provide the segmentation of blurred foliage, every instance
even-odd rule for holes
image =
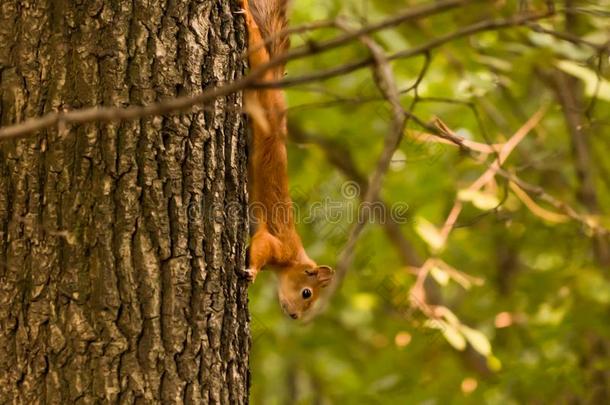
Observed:
[[[307,325],[283,317],[270,271],[261,274],[250,292],[253,344],[251,361],[253,404],[412,404],[471,403],[505,404],[530,403],[597,403],[610,401],[610,269],[595,252],[590,231],[575,220],[554,224],[532,213],[500,177],[486,197],[461,194],[487,167],[470,158],[453,146],[415,142],[406,136],[383,183],[382,196],[388,204],[408,203],[408,219],[400,228],[422,260],[436,256],[452,268],[484,281],[467,289],[447,277],[442,268],[433,271],[427,282],[454,316],[457,327],[443,327],[409,304],[409,291],[416,281],[379,224],[370,224],[357,245],[356,260],[327,311]],[[451,42],[431,52],[430,66],[421,84],[415,114],[426,123],[437,117],[459,135],[481,143],[504,143],[541,107],[548,106],[541,122],[515,150],[503,167],[585,214],[595,214],[579,195],[581,183],[566,117],[548,76],[561,71],[574,79],[568,91],[579,93],[585,109],[580,109],[590,153],[587,162],[599,209],[597,220],[609,227],[610,189],[610,100],[608,54],[598,55],[594,50],[524,26],[485,32]],[[381,101],[334,103],[338,100],[379,98],[370,70],[364,69],[338,78],[287,89],[291,126],[313,136],[329,140],[349,152],[358,170],[365,175],[372,173],[390,123],[389,108]],[[356,200],[345,195],[346,178],[316,142],[292,143],[289,147],[292,195],[299,209],[299,228],[310,256],[320,263],[334,264],[350,230],[349,212],[357,209]],[[543,11],[544,1],[497,0],[460,8],[373,35],[388,52],[404,50],[483,19],[510,17],[527,8]],[[300,0],[293,2],[292,25],[344,16],[354,25],[377,21],[422,1],[343,0]],[[556,15],[539,22],[542,27],[600,44],[610,40],[610,1],[578,1],[556,2]],[[288,64],[288,77],[295,77],[367,56],[367,51],[359,42],[336,50]],[[459,223],[437,255],[425,234],[441,227],[459,194],[465,202]],[[401,89],[413,84],[423,67],[423,56],[393,62],[392,66]],[[337,31],[327,29],[292,37],[293,46],[338,35]],[[552,212],[556,209],[530,194],[535,203]],[[402,96],[405,107],[413,101],[412,91]],[[424,98],[447,98],[455,102],[432,102]],[[422,131],[412,121],[408,129]]]

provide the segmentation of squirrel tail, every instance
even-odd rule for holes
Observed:
[[[289,39],[285,32],[288,22],[287,12],[289,0],[249,0],[250,10],[261,32],[263,39],[266,43],[266,48],[271,58],[286,52],[289,48]]]

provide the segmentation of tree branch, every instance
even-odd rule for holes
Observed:
[[[200,105],[247,88],[255,87],[256,83],[268,70],[284,64],[289,61],[317,54],[343,46],[362,36],[398,25],[404,22],[433,15],[465,4],[475,0],[442,0],[437,2],[408,9],[395,16],[353,31],[329,40],[318,43],[311,42],[272,59],[268,63],[257,68],[241,79],[204,91],[197,95],[180,97],[166,100],[146,106],[114,107],[95,107],[65,112],[53,112],[39,118],[31,118],[22,123],[0,128],[0,141],[19,138],[40,130],[60,125],[73,124],[79,124],[89,122],[107,122],[137,119],[146,116],[166,114],[172,112],[185,110],[196,105]]]

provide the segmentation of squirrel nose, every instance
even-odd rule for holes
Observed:
[[[297,319],[298,317],[299,316],[295,313],[293,313],[289,315],[292,319]]]

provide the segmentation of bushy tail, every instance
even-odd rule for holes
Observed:
[[[249,0],[250,10],[257,24],[266,43],[266,47],[271,58],[288,51],[289,45],[289,39],[285,32],[288,23],[287,12],[289,0]]]

